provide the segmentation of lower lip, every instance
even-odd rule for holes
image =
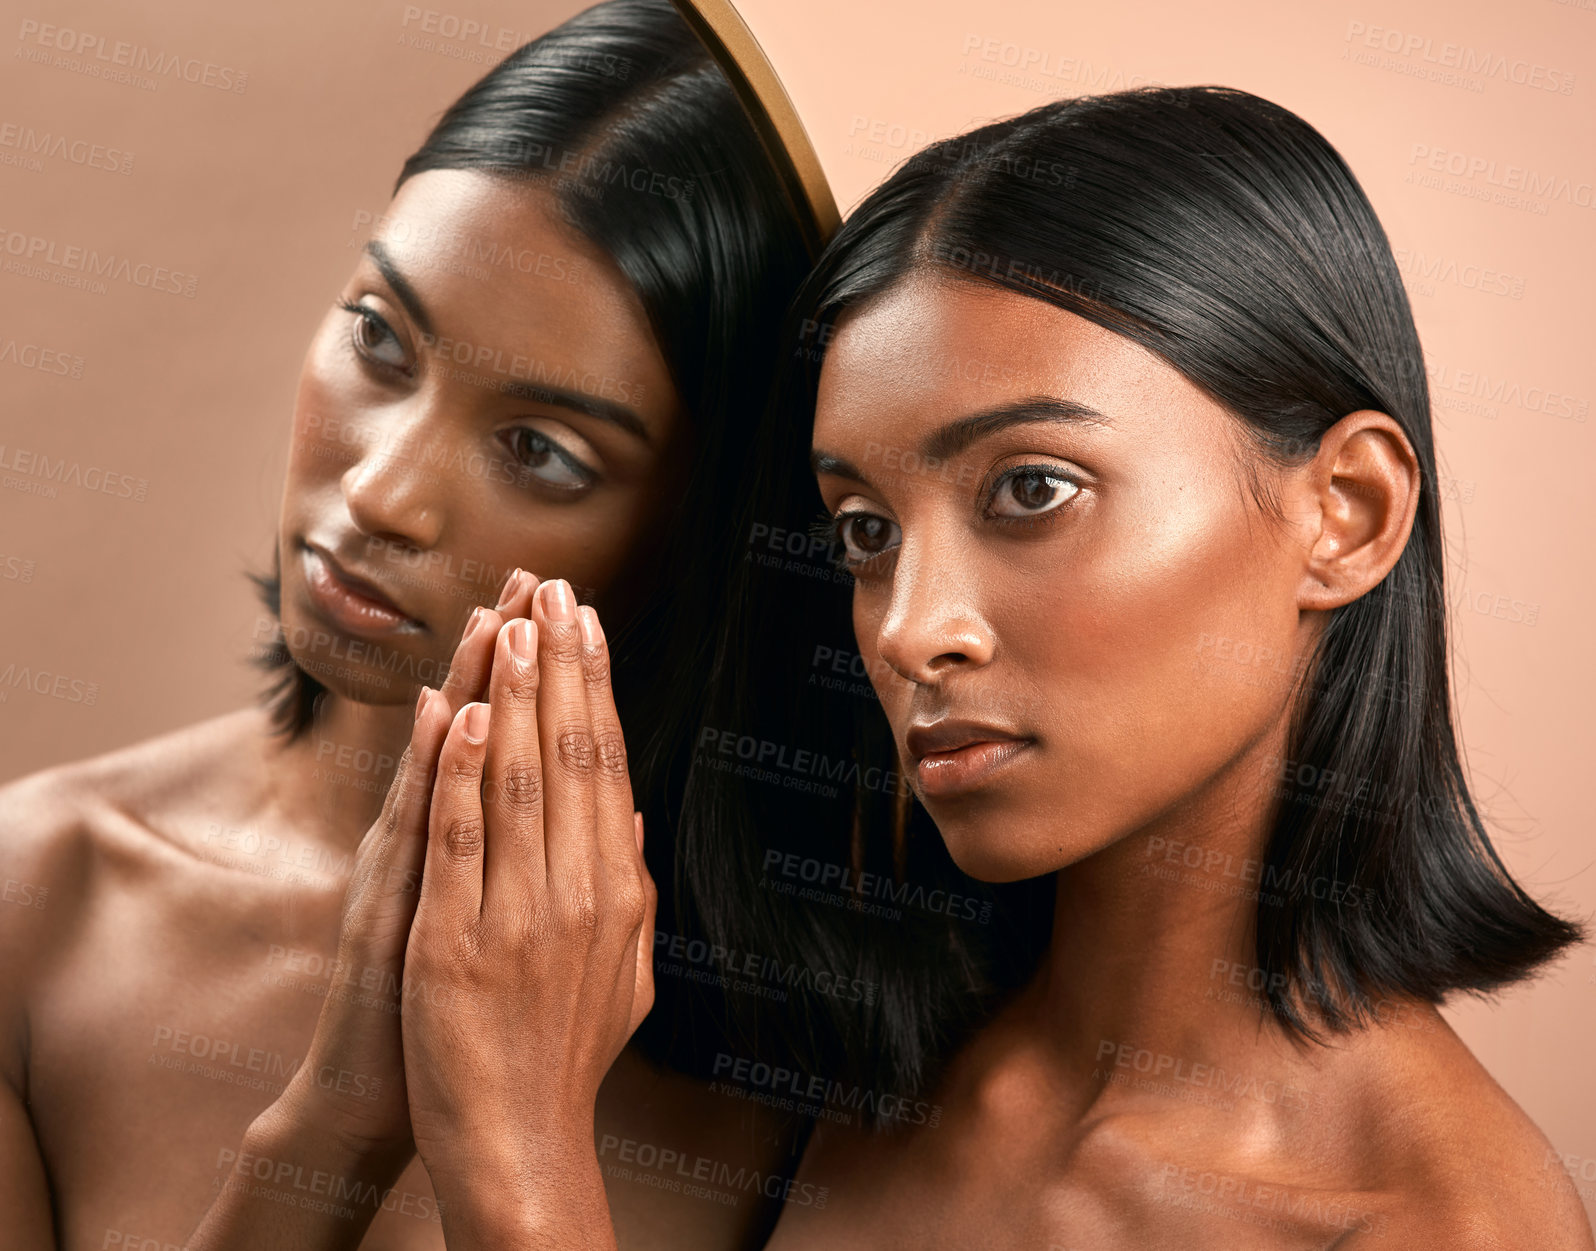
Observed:
[[[307,590],[315,608],[327,621],[348,632],[368,636],[382,636],[419,629],[419,624],[412,619],[348,587],[333,573],[326,560],[315,549],[305,548],[303,558]]]
[[[973,790],[986,783],[1031,745],[1028,740],[997,740],[973,743],[951,751],[930,753],[920,759],[916,767],[916,776],[922,796],[929,797],[948,797]]]

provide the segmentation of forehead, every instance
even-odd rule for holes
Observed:
[[[1084,403],[1110,416],[1119,427],[1151,408],[1220,414],[1224,410],[1185,377],[1142,345],[1045,301],[987,283],[977,283],[924,268],[842,315],[825,353],[817,395],[815,442],[844,438],[861,424],[904,418],[926,427],[1024,397],[1049,396]]]
[[[417,175],[401,187],[373,234],[427,309],[435,336],[452,341],[456,360],[476,349],[513,353],[633,385],[646,407],[658,412],[675,407],[674,387],[638,296],[610,258],[563,220],[551,191],[539,184],[467,170],[433,170]]]

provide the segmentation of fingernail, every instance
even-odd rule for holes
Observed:
[[[466,706],[463,729],[464,735],[468,742],[474,745],[479,745],[485,740],[489,723],[489,707],[486,703],[476,702]]]
[[[533,662],[536,658],[535,628],[531,620],[523,618],[512,624],[509,631],[508,644],[511,651],[522,662]]]
[[[462,642],[472,637],[479,627],[484,615],[484,608],[479,605],[473,609],[462,637]]]
[[[585,604],[578,609],[578,617],[581,638],[584,645],[591,647],[603,646],[604,636],[596,611]]]
[[[429,696],[431,693],[431,686],[423,685],[419,694],[415,712],[415,718],[418,719],[426,705]]]
[[[495,607],[496,611],[501,610],[508,606],[520,587],[523,572],[518,566],[510,575],[501,591],[501,595]]]
[[[558,624],[571,624],[575,618],[575,603],[569,584],[563,579],[558,579],[545,584],[541,591],[545,612],[550,622]]]

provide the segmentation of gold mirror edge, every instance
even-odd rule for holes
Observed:
[[[726,74],[782,179],[798,215],[812,256],[817,254],[835,232],[841,221],[836,202],[811,140],[781,80],[750,28],[729,0],[671,0]]]

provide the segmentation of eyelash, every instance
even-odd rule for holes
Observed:
[[[532,427],[517,426],[505,431],[510,449],[530,481],[536,481],[547,490],[572,495],[584,493],[594,485],[599,475],[588,466],[570,455],[559,443]],[[517,434],[542,445],[535,450],[549,452],[582,480],[580,485],[560,486],[537,479],[523,461],[515,446]]]
[[[831,514],[822,513],[810,528],[811,537],[827,541],[828,551],[837,553],[828,557],[828,562],[835,568],[859,576],[872,564],[890,554],[891,549],[861,561],[854,561],[849,558],[843,532],[844,525],[851,519],[879,516],[859,509]]]
[[[988,506],[1000,487],[1009,480],[1029,474],[1067,483],[1076,489],[1076,493],[1067,500],[1054,507],[1027,517],[1008,517],[988,516],[988,519],[1010,526],[1018,526],[1028,528],[1052,524],[1062,512],[1066,511],[1082,490],[1082,483],[1078,478],[1060,469],[1057,465],[1043,463],[1011,466],[1003,471],[992,484],[986,495]]]
[[[353,351],[363,360],[375,367],[409,376],[414,372],[374,358],[366,351],[362,349],[356,336],[360,325],[375,326],[392,339],[397,345],[401,342],[390,324],[374,310],[364,305],[345,299],[339,299],[338,306],[356,318],[350,329],[349,343]]]
[[[1007,480],[1027,474],[1034,474],[1069,483],[1076,488],[1076,494],[1061,504],[1029,517],[1003,517],[984,512],[985,519],[1006,526],[1033,529],[1054,524],[1078,496],[1082,486],[1078,478],[1061,470],[1054,464],[1024,464],[1009,467],[994,480],[984,495],[988,509],[997,492]],[[833,514],[823,513],[811,529],[811,536],[825,540],[834,548],[841,548],[840,554],[830,560],[834,566],[858,576],[865,574],[872,565],[892,555],[896,548],[891,548],[860,561],[849,560],[843,535],[843,526],[852,519],[879,517],[880,514],[855,509]]]

